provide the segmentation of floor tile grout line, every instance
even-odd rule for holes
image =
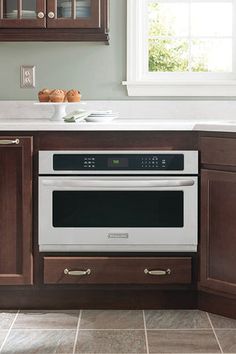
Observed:
[[[148,341],[147,330],[146,323],[145,312],[146,311],[142,310],[143,316],[144,327],[145,337],[146,346],[147,354],[149,354],[149,346]]]
[[[148,331],[194,331],[211,331],[211,330],[210,326],[209,328],[174,328],[176,329],[170,328],[159,328],[161,329],[156,328],[152,329],[153,328],[149,328]],[[81,328],[80,331],[142,331],[145,329],[139,328],[136,329],[132,328],[133,329],[127,328],[105,328],[106,329],[98,328]]]
[[[221,353],[223,353],[223,351],[220,343],[215,330],[213,326],[212,322],[208,313],[207,312],[207,316],[211,326],[213,332],[218,345],[220,349]]]
[[[78,321],[77,325],[75,338],[74,343],[73,350],[72,354],[75,354],[76,347],[78,338],[80,324],[82,315],[82,310],[80,310],[79,317],[78,316]]]
[[[219,330],[226,331],[224,330],[231,331],[236,331],[236,328],[229,328],[221,327],[217,328],[219,327],[214,327],[215,330]],[[234,353],[229,353],[232,354],[236,354],[236,352]]]
[[[10,328],[9,328],[7,333],[2,344],[0,348],[0,353],[1,353],[6,342],[10,334],[12,328],[17,318],[20,311],[19,309],[17,312],[18,313],[16,313],[11,325]]]
[[[102,328],[80,328],[80,331],[144,331],[144,328],[131,329],[129,328],[104,328],[106,329]]]
[[[78,330],[83,331],[144,331],[144,329],[136,328],[138,329],[122,328],[108,328],[104,329],[100,328],[81,328]],[[181,328],[173,329],[169,328],[153,329],[148,329],[148,331],[194,331],[211,331],[211,330],[210,326],[209,328]],[[47,330],[65,330],[62,328],[60,329],[44,329]],[[40,329],[32,329],[35,330],[42,330]],[[67,330],[74,330],[72,329],[64,329]]]
[[[76,328],[78,327],[72,328],[67,329],[69,328],[25,328],[21,327],[23,328],[15,328],[12,330],[17,331],[39,331],[37,332],[44,331],[76,331]]]
[[[77,330],[77,326],[74,328],[25,328],[14,328],[14,331],[75,331]],[[173,329],[169,328],[161,329],[151,329],[150,327],[149,331],[155,331],[153,332],[164,331],[190,331],[194,332],[201,331],[211,331],[211,328],[185,328]],[[79,329],[82,333],[82,331],[138,331],[140,332],[145,330],[143,329],[138,329],[120,328],[110,329],[92,328],[94,329],[86,328],[81,328]],[[225,331],[223,330],[232,331],[236,331],[236,329],[235,329],[220,328],[216,330],[220,330]],[[5,329],[0,329],[3,330]],[[232,353],[235,354],[236,354],[236,353]]]

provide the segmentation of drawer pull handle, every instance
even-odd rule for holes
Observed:
[[[150,270],[146,269],[145,268],[144,273],[148,275],[159,276],[164,276],[169,275],[171,274],[171,270],[170,269],[164,270]]]
[[[17,146],[20,142],[20,140],[18,139],[14,139],[16,140],[0,140],[0,145],[11,145],[16,144]]]
[[[91,274],[91,270],[89,269],[88,269],[84,271],[80,270],[70,271],[70,270],[66,268],[65,270],[64,268],[64,273],[65,275],[76,276],[84,276],[89,275]]]

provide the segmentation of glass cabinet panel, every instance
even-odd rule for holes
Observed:
[[[70,0],[57,0],[57,18],[72,18],[72,1]]]
[[[91,0],[77,0],[76,3],[76,18],[86,18],[91,16]]]
[[[25,19],[35,19],[36,17],[36,6],[37,8],[36,0],[22,0],[22,18]]]
[[[91,0],[57,0],[57,17],[60,18],[70,18],[74,19],[79,18],[87,18],[91,17]]]
[[[3,18],[12,19],[17,19],[18,17],[18,1],[16,0],[7,0],[3,1]]]
[[[3,3],[3,18],[8,19],[36,19],[36,0],[22,0],[20,3],[16,0],[4,0]],[[22,8],[18,7],[22,5]]]

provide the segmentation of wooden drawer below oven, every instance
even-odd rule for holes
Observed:
[[[44,284],[112,284],[116,283],[123,284],[191,284],[191,257],[130,257],[44,257]]]

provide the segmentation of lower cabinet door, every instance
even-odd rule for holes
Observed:
[[[32,234],[32,163],[33,140],[32,137],[0,136],[0,285],[11,285],[32,284],[32,248],[31,244]]]
[[[201,219],[200,256],[201,260],[200,287],[207,290],[234,295],[236,295],[236,172],[230,172],[203,170],[201,182]]]
[[[44,257],[44,284],[113,284],[117,283],[122,284],[191,284],[191,266],[192,262],[191,257],[170,257],[172,258],[158,257],[154,258],[148,257]]]

